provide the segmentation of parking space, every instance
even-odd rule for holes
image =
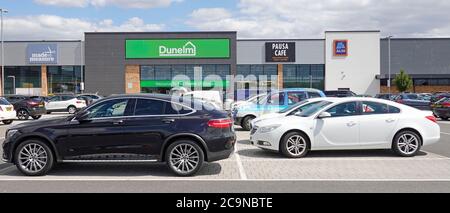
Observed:
[[[267,152],[253,146],[248,141],[249,133],[236,128],[238,138],[235,153],[228,159],[212,163],[207,163],[196,176],[186,178],[174,177],[165,164],[60,164],[45,177],[26,177],[20,174],[11,164],[0,164],[0,181],[17,180],[153,180],[265,180],[332,181],[416,181],[450,181],[450,154],[450,122],[440,121],[442,139],[438,144],[425,148],[418,156],[411,158],[399,158],[390,151],[377,150],[367,151],[328,151],[312,152],[302,159],[287,159],[277,153]],[[68,114],[45,115],[43,119],[50,117],[63,116]],[[4,136],[5,127],[0,125],[0,130]]]

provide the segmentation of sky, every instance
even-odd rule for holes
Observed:
[[[120,31],[125,32],[142,31],[146,32],[159,31],[237,31],[239,39],[254,38],[324,38],[324,31],[331,30],[381,30],[382,36],[392,35],[396,37],[450,37],[450,1],[446,0],[0,0],[0,8],[8,9],[8,13],[4,15],[4,32],[5,40],[77,40],[84,39],[84,32],[105,32]]]

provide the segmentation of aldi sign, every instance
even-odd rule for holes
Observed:
[[[27,49],[26,59],[29,64],[57,64],[58,62],[58,51],[57,44],[28,44]]]
[[[333,55],[336,56],[348,56],[348,40],[334,40],[333,45]]]
[[[230,58],[230,43],[229,39],[162,39],[164,40],[157,39],[152,40],[126,40],[126,59],[153,59],[176,58]]]

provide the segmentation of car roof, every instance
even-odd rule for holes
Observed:
[[[152,94],[139,93],[135,94],[114,94],[107,97],[106,99],[115,98],[152,98],[166,100],[171,100],[173,97],[173,95],[161,94]],[[176,96],[176,97],[180,97],[181,98],[180,96]]]
[[[281,92],[298,91],[313,92],[322,92],[321,90],[310,88],[287,88],[285,89],[277,90],[273,90],[271,91],[272,93]]]

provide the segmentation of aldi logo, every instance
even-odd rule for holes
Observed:
[[[333,45],[333,55],[336,56],[348,56],[348,40],[334,40]]]

